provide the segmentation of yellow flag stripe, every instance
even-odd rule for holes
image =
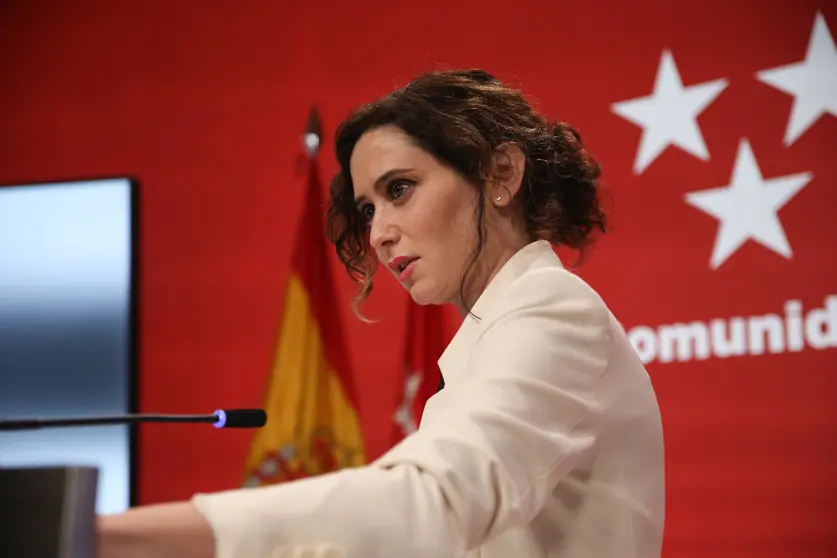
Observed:
[[[278,455],[283,459],[283,465],[294,470],[298,476],[307,476],[346,467],[358,466],[365,463],[364,447],[357,412],[342,387],[339,375],[328,360],[320,327],[313,315],[308,292],[298,276],[293,272],[288,281],[285,303],[265,404],[269,417],[267,425],[258,431],[252,443],[246,466],[248,475],[265,468],[266,460],[274,465]],[[279,472],[275,481],[286,480],[287,476]]]

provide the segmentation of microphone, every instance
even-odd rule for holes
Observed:
[[[267,413],[261,409],[231,409],[229,410],[217,410],[213,413],[208,415],[147,414],[133,414],[85,417],[17,419],[0,420],[0,431],[19,431],[45,428],[149,423],[155,422],[170,423],[210,423],[217,428],[258,428],[264,426],[267,421]]]

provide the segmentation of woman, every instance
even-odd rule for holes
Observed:
[[[552,245],[563,245],[585,251],[606,222],[598,201],[599,168],[570,126],[545,120],[518,94],[482,71],[446,71],[427,74],[373,104],[359,108],[337,131],[336,146],[340,169],[330,188],[329,232],[349,273],[362,284],[360,300],[370,292],[377,263],[381,261],[419,304],[453,304],[463,315],[463,324],[439,361],[446,386],[427,403],[420,429],[371,465],[277,486],[198,495],[189,502],[142,508],[100,520],[102,556],[253,558],[287,556],[389,558],[659,557],[661,549],[664,511],[663,439],[659,411],[650,380],[619,324],[596,293],[561,265]]]

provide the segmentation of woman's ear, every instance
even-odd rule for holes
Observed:
[[[487,192],[490,196],[491,203],[498,208],[508,207],[520,189],[525,171],[526,158],[521,149],[515,143],[505,143],[497,148],[492,157],[491,179],[487,183]]]

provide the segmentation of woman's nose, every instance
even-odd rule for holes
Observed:
[[[375,250],[380,250],[394,243],[397,238],[397,229],[387,220],[385,215],[377,214],[372,219],[370,234],[370,244]]]

